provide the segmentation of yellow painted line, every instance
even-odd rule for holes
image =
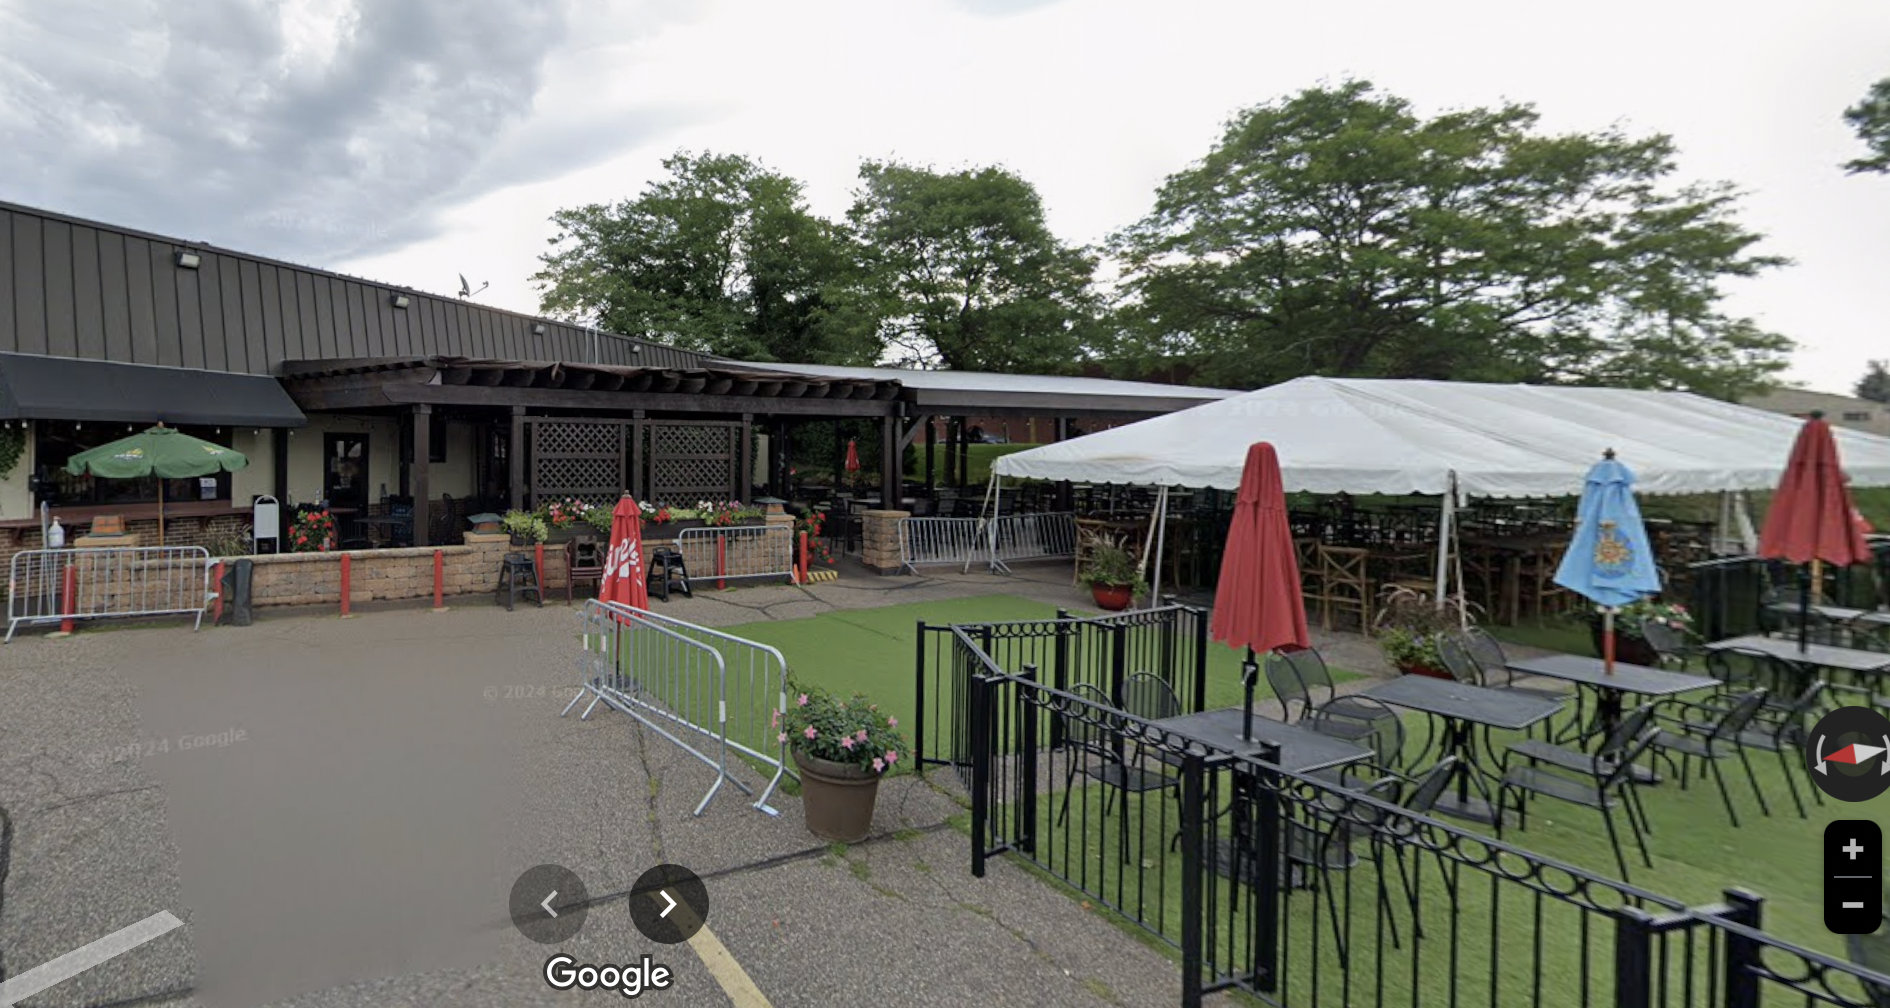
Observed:
[[[689,940],[691,946],[731,1000],[734,1008],[772,1008],[771,1003],[721,942],[706,925],[699,928]]]

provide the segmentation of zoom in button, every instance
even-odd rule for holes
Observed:
[[[1824,839],[1824,876],[1825,920],[1828,930],[1838,934],[1861,935],[1874,933],[1883,923],[1884,916],[1882,828],[1872,820],[1837,820],[1827,826]]]

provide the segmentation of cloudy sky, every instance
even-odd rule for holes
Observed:
[[[443,0],[56,0],[0,0],[0,198],[450,294],[464,272],[490,304],[535,311],[534,270],[556,208],[634,196],[678,148],[744,153],[805,181],[816,212],[843,212],[860,159],[893,157],[945,168],[1003,163],[1037,184],[1064,239],[1090,243],[1143,214],[1161,178],[1207,152],[1231,113],[1321,82],[1363,77],[1416,102],[1422,112],[1509,100],[1536,103],[1550,129],[1624,128],[1676,136],[1685,179],[1729,179],[1749,192],[1742,219],[1797,265],[1734,289],[1734,308],[1801,342],[1791,380],[1845,391],[1870,357],[1890,357],[1890,176],[1848,177],[1836,166],[1861,151],[1839,115],[1890,69],[1890,2],[1854,0],[1770,4],[1659,0],[1592,0],[1584,4],[1384,0],[1319,5],[1257,0],[801,0],[574,0],[492,3]]]

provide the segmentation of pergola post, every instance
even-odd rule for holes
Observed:
[[[938,432],[937,417],[929,414],[924,418],[926,443],[925,458],[925,484],[927,495],[935,501],[937,500],[936,461],[936,446]]]
[[[1072,512],[1074,508],[1073,485],[1069,480],[1058,481],[1056,492],[1056,510],[1060,512]],[[1054,420],[1054,441],[1059,443],[1069,439],[1070,421],[1067,416],[1057,416]]]
[[[754,487],[753,472],[753,441],[754,435],[753,414],[745,412],[741,414],[740,441],[738,451],[738,460],[739,474],[735,484],[736,488],[736,499],[746,502],[752,500]]]
[[[412,405],[412,457],[409,467],[409,482],[413,501],[412,520],[412,546],[429,546],[430,486],[430,459],[432,408],[430,404],[421,403]]]
[[[880,475],[881,493],[881,507],[885,510],[900,510],[903,502],[903,476],[901,469],[900,423],[898,417],[889,415],[881,418],[881,471]]]
[[[511,406],[511,420],[507,454],[510,509],[519,510],[523,509],[524,489],[524,454],[526,450],[524,428],[525,406]]]
[[[771,423],[769,432],[768,495],[784,499],[791,499],[792,482],[788,477],[789,462],[787,425],[784,420],[776,418]]]

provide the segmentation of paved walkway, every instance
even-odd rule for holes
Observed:
[[[909,777],[886,783],[872,841],[831,852],[802,827],[797,799],[781,796],[779,818],[764,817],[725,792],[700,819],[689,814],[711,777],[705,767],[624,716],[602,709],[588,721],[557,717],[572,691],[574,616],[560,605],[504,612],[474,598],[447,612],[369,611],[345,622],[329,614],[267,615],[251,628],[90,630],[63,641],[30,636],[0,650],[0,805],[12,818],[10,860],[0,863],[0,944],[8,977],[166,908],[187,926],[40,994],[32,1006],[105,1006],[133,1000],[176,1006],[516,1005],[570,1003],[540,977],[549,948],[525,941],[505,918],[511,881],[528,866],[557,862],[579,873],[594,896],[622,893],[651,864],[680,862],[709,880],[711,929],[770,1005],[1135,1005],[1172,1003],[1180,982],[1172,961],[1005,862],[980,880],[969,877],[967,840],[947,821],[961,809],[950,796]],[[760,587],[669,602],[664,612],[711,626],[1002,591],[1075,607],[1085,601],[1058,570],[1025,571],[1014,577],[877,578],[861,573],[810,587]],[[739,1005],[690,948],[655,946],[634,932],[621,898],[593,908],[581,935],[558,948],[593,963],[635,962],[645,952],[677,973],[676,987],[646,995],[659,1005]],[[1369,641],[1321,638],[1337,666],[1383,670]]]

